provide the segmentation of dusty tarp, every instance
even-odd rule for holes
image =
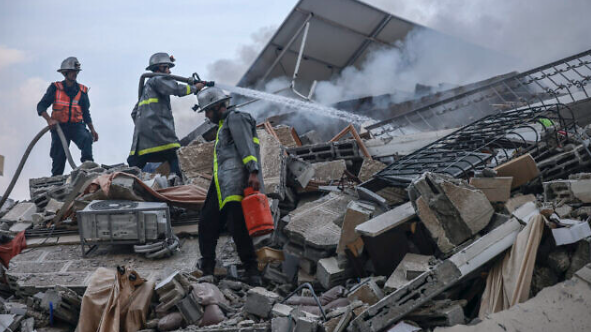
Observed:
[[[4,244],[0,245],[0,262],[4,267],[8,269],[10,260],[15,256],[19,254],[22,250],[26,248],[25,230],[17,234],[17,236],[10,241]]]
[[[487,278],[485,290],[482,297],[479,315],[480,318],[484,318],[489,314],[501,311],[509,308],[528,299],[537,252],[542,236],[545,224],[545,218],[541,215],[537,215],[532,217],[527,225],[518,235],[515,242],[510,251],[506,253],[504,259],[498,262],[491,269]]]
[[[154,288],[154,281],[145,281],[133,271],[127,269],[123,274],[104,268],[98,268],[92,276],[88,287],[83,297],[79,321],[77,331],[82,332],[126,332],[138,331],[145,326],[146,318]]]
[[[193,185],[188,185],[178,186],[155,190],[151,188],[138,178],[129,174],[120,172],[116,172],[111,174],[105,174],[98,177],[85,189],[84,195],[97,192],[101,190],[105,199],[128,199],[128,197],[118,197],[117,194],[110,191],[112,181],[117,177],[125,177],[134,179],[135,183],[141,186],[145,193],[151,197],[154,201],[160,201],[191,209],[198,209],[203,205],[207,192],[204,188]]]

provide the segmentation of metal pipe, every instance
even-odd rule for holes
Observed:
[[[301,32],[313,16],[313,13],[309,13],[303,24],[300,26],[296,32],[288,42],[285,46],[281,52],[274,61],[269,67],[265,73],[261,78],[259,81],[264,82],[266,79],[274,69],[297,38]]]
[[[311,284],[309,283],[304,283],[298,287],[291,293],[284,298],[280,303],[282,304],[294,295],[299,291],[304,288],[308,288],[310,290],[315,301],[318,306],[321,313],[325,322],[327,319],[324,309],[321,304]]]

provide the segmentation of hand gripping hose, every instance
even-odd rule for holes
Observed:
[[[29,155],[33,148],[39,140],[46,132],[50,130],[49,126],[42,129],[33,139],[29,144],[23,156],[11,181],[4,194],[0,200],[0,209],[8,198],[14,187],[27,160]],[[66,154],[68,162],[73,169],[78,168],[74,162],[70,153],[66,139],[61,128],[59,124],[56,124],[56,129],[61,142],[63,148]]]

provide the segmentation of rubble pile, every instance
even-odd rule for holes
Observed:
[[[565,281],[591,284],[591,155],[587,128],[553,126],[540,131],[538,141],[519,144],[498,133],[495,143],[447,164],[414,164],[406,174],[400,166],[414,157],[374,154],[378,142],[365,132],[363,139],[351,125],[329,142],[312,142],[313,132],[301,138],[292,126],[259,125],[262,172],[276,231],[254,239],[263,285],[251,286],[241,279],[243,270],[230,240],[223,246],[214,275],[203,276],[193,261],[185,261],[181,269],[166,265],[171,255],[159,256],[160,278],[143,278],[128,268],[97,265],[83,287],[56,286],[23,289],[9,260],[3,260],[6,283],[0,287],[2,325],[25,332],[49,326],[61,326],[65,330],[109,323],[123,331],[297,331],[358,332],[438,330],[443,327],[487,324],[497,313],[511,312],[518,303],[534,301]],[[201,135],[177,151],[184,179],[168,174],[166,164],[150,171],[120,165],[109,166],[86,163],[66,176],[30,180],[31,201],[6,204],[2,211],[2,231],[8,244],[16,240],[16,234],[24,234],[28,243],[43,247],[56,234],[78,232],[80,211],[100,200],[133,208],[138,202],[165,202],[171,205],[170,215],[172,226],[195,225],[198,212],[149,193],[153,190],[180,188],[182,184],[197,187],[203,193],[211,181],[212,143]],[[460,149],[447,135],[434,143],[467,151],[473,147],[470,136],[464,136]],[[179,242],[175,235],[176,244],[165,249],[172,255],[194,241],[190,236]],[[112,177],[108,185],[97,183],[99,177],[118,172],[135,176]],[[133,269],[142,270],[137,253],[128,252]],[[111,242],[122,239],[132,231],[110,232]],[[83,251],[82,260],[94,260],[102,254]],[[66,276],[74,262],[61,269]],[[582,302],[590,302],[588,289]],[[150,215],[163,218],[155,209]]]

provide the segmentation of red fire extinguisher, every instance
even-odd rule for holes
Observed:
[[[242,207],[248,231],[251,237],[255,237],[264,235],[274,231],[274,223],[267,196],[255,190],[251,187],[247,187],[244,191],[244,198],[242,201]]]

